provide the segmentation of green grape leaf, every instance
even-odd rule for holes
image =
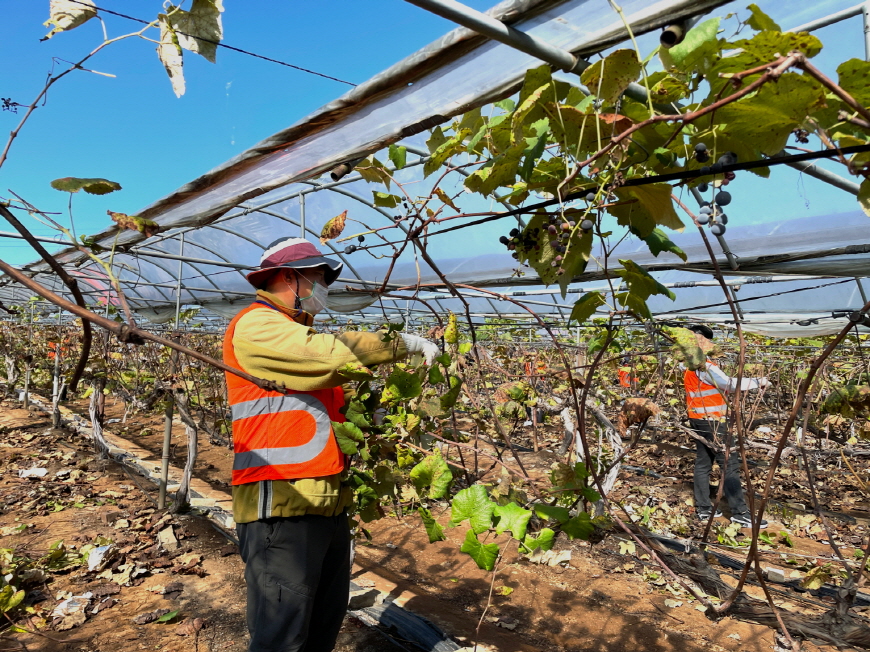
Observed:
[[[632,82],[636,81],[641,73],[641,64],[634,49],[621,49],[613,52],[602,60],[594,63],[581,73],[581,81],[589,90],[592,94],[612,105]]]
[[[389,158],[397,170],[399,170],[405,167],[407,158],[407,150],[405,146],[400,146],[394,143],[390,145],[388,155]]]
[[[686,82],[663,71],[660,71],[649,76],[648,81],[650,88],[650,94],[653,101],[658,104],[668,104],[683,99],[689,95],[690,89]]]
[[[416,374],[408,372],[396,367],[385,382],[385,386],[381,395],[381,403],[390,404],[398,403],[415,398],[421,394],[422,390],[422,382],[420,377]]]
[[[656,227],[651,234],[643,239],[647,244],[652,254],[657,257],[662,252],[669,252],[674,254],[684,261],[687,261],[687,256],[684,251],[668,238],[666,234],[661,230]]]
[[[368,411],[365,405],[360,401],[356,399],[352,399],[349,403],[345,411],[345,418],[360,428],[367,428],[372,426],[368,416]]]
[[[719,43],[718,34],[720,18],[713,18],[695,26],[686,33],[683,41],[667,50],[662,49],[660,55],[667,69],[672,65],[685,73],[690,73],[696,70],[705,71],[715,62],[719,55]]]
[[[462,387],[462,380],[455,376],[450,376],[450,389],[441,396],[440,400],[440,404],[442,411],[448,411],[454,407],[459,397]]]
[[[375,375],[373,371],[358,361],[349,362],[337,369],[337,373],[341,376],[350,380],[361,381],[369,380],[375,377]]]
[[[756,151],[769,156],[777,155],[786,144],[793,130],[803,124],[807,116],[825,105],[825,94],[820,84],[808,76],[790,72],[782,75],[775,84],[766,84],[754,95],[724,106],[716,112],[715,121],[725,135],[735,140],[750,143]]]
[[[396,195],[378,191],[373,191],[373,203],[375,207],[395,208],[403,202],[402,198]]]
[[[622,278],[629,289],[625,292],[620,292],[615,295],[617,299],[623,306],[644,318],[649,319],[653,318],[645,301],[652,295],[664,295],[674,301],[676,297],[673,292],[654,279],[645,269],[628,259],[620,259],[619,261],[623,268],[614,272]]]
[[[860,104],[865,107],[870,105],[870,61],[865,61],[861,59],[854,58],[846,61],[840,64],[837,69],[839,85],[855,99]]]
[[[440,453],[436,452],[429,455],[413,468],[410,473],[410,479],[420,496],[428,486],[428,499],[439,499],[445,496],[453,479],[453,475]]]
[[[548,143],[549,127],[549,120],[545,118],[531,125],[536,136],[525,139],[529,146],[524,152],[525,157],[519,173],[521,178],[525,181],[529,181],[534,171],[536,164],[543,154]]]
[[[535,68],[528,69],[525,74],[523,85],[521,89],[517,104],[512,104],[508,111],[514,111],[516,106],[520,105],[533,93],[542,86],[551,82],[552,78],[550,67],[547,63]]]
[[[571,539],[577,539],[588,540],[595,528],[592,522],[589,514],[585,512],[581,512],[575,517],[570,519],[561,526],[561,530]]]
[[[332,425],[334,434],[342,452],[347,455],[353,455],[359,452],[357,444],[364,442],[364,435],[357,425],[349,421],[341,423],[332,421]]]
[[[522,142],[524,137],[524,126],[529,122],[534,122],[533,118],[539,119],[543,112],[538,106],[544,93],[553,88],[552,81],[542,85],[524,99],[513,113],[511,117],[511,125],[512,129],[511,138],[511,144],[516,145]],[[532,113],[535,108],[539,108],[538,112]]]
[[[512,185],[516,179],[517,171],[525,149],[525,142],[507,150],[504,154],[497,157],[488,164],[469,175],[464,182],[465,187],[472,191],[485,196],[492,194],[499,187]]]
[[[470,529],[466,535],[465,539],[461,546],[460,550],[465,553],[469,554],[481,569],[489,571],[493,570],[499,554],[499,549],[497,544],[484,544],[480,543],[474,531]]]
[[[451,506],[451,516],[450,527],[461,524],[466,518],[470,523],[474,533],[479,533],[489,529],[492,523],[492,515],[496,506],[490,499],[486,489],[483,485],[477,484],[460,491],[454,496]]]
[[[706,356],[699,346],[694,332],[684,328],[675,328],[665,327],[665,332],[674,339],[674,343],[672,347],[676,358],[680,361],[690,370],[694,371],[705,367],[706,361]]]
[[[434,385],[439,384],[445,382],[445,378],[441,369],[439,365],[433,365],[429,370],[428,375],[428,379],[429,383]]]
[[[831,576],[831,566],[829,562],[821,566],[817,566],[809,570],[801,583],[801,585],[804,589],[817,590],[830,580]]]
[[[451,157],[455,154],[465,150],[463,142],[471,133],[471,129],[462,129],[446,140],[433,151],[428,161],[425,162],[423,168],[425,178],[437,170]]]
[[[6,584],[0,591],[0,613],[5,614],[11,611],[19,605],[24,599],[26,592],[23,590],[16,591],[14,586]]]
[[[541,504],[536,504],[534,507],[534,511],[537,516],[543,520],[550,519],[563,523],[569,520],[570,516],[568,509],[564,507]]]
[[[603,294],[599,292],[588,292],[575,302],[568,320],[569,325],[575,321],[579,324],[586,322],[596,312],[597,308],[605,304],[606,302]]]
[[[116,182],[101,178],[84,178],[66,177],[53,180],[50,183],[51,187],[57,190],[72,193],[76,193],[83,189],[87,193],[95,195],[104,195],[122,189],[121,185]]]
[[[657,225],[662,226],[681,232],[685,226],[675,212],[671,195],[673,190],[668,183],[657,183],[644,186],[618,188],[614,192],[620,204],[608,207],[608,212],[616,217],[619,224],[628,227],[639,237],[645,239],[654,233]]]
[[[729,45],[743,50],[758,62],[766,62],[771,61],[792,51],[800,51],[812,58],[822,50],[822,43],[817,37],[806,32],[797,33],[773,31],[762,31],[751,38],[736,41]]]
[[[174,610],[167,613],[159,617],[155,622],[158,623],[166,623],[170,622],[178,616],[180,612],[178,610]]]
[[[865,178],[860,185],[859,189],[859,193],[857,197],[859,204],[864,212],[870,217],[870,178]]]
[[[429,539],[429,543],[445,540],[446,537],[441,526],[432,516],[429,510],[419,506],[418,511]]]
[[[395,496],[396,492],[396,476],[390,468],[383,465],[379,465],[374,469],[375,481],[371,486],[379,496]]]
[[[524,539],[522,545],[524,549],[522,552],[530,552],[536,549],[540,549],[543,551],[551,550],[553,546],[556,532],[549,528],[542,528],[536,537],[527,534]]]
[[[503,506],[500,505],[495,507],[493,515],[499,519],[496,526],[496,530],[497,534],[502,534],[509,529],[514,537],[520,541],[524,539],[527,529],[529,521],[532,515],[532,511],[523,508],[512,501]]]
[[[769,30],[778,32],[781,31],[781,27],[755,4],[753,3],[746,8],[751,11],[751,16],[746,22],[751,28],[757,31]]]
[[[382,183],[389,189],[392,181],[391,176],[382,163],[376,157],[371,157],[365,159],[355,167],[355,171],[359,173],[363,180],[369,183]]]
[[[440,146],[448,140],[447,136],[443,132],[439,125],[432,130],[430,137],[426,142],[427,147],[430,153],[434,153]]]

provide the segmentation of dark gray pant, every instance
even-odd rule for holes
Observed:
[[[696,439],[696,456],[694,472],[694,499],[697,512],[712,511],[710,492],[710,476],[714,460],[725,473],[724,495],[729,505],[732,515],[746,515],[750,512],[745,502],[740,475],[741,467],[739,451],[732,447],[729,451],[728,461],[726,466],[723,452],[718,452]],[[717,429],[721,426],[724,435],[724,425],[719,422],[701,419],[690,419],[691,429],[712,443]]]
[[[245,564],[245,578],[247,586],[247,624],[251,638],[249,652],[330,652],[333,648],[348,606],[350,573],[350,536],[347,514],[332,517],[311,515],[283,518],[273,518],[237,525],[241,556]]]

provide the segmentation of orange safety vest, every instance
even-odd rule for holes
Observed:
[[[721,391],[713,385],[703,383],[696,372],[687,369],[684,373],[684,385],[686,393],[688,416],[692,419],[717,419],[722,418],[726,415],[727,404]],[[711,361],[711,365],[716,366]]]
[[[330,422],[345,422],[345,417],[338,411],[345,404],[342,387],[310,391],[289,391],[285,393],[264,390],[234,374],[226,373],[229,403],[231,407],[234,450],[232,485],[238,485],[267,480],[288,480],[329,476],[342,472],[345,464],[345,457],[339,447]],[[240,318],[253,310],[275,309],[267,304],[258,302],[241,311],[231,322],[224,337],[223,358],[225,363],[238,369],[242,369],[235,355],[232,342],[236,325]],[[289,321],[293,321],[291,317],[284,315]]]

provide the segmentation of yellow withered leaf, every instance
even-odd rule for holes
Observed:
[[[342,231],[344,230],[347,217],[347,210],[342,212],[342,213],[331,219],[324,225],[320,235],[320,243],[324,244],[329,240],[336,238],[341,235]]]

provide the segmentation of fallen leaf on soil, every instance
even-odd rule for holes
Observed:
[[[115,595],[121,591],[121,587],[115,583],[110,582],[108,583],[102,583],[90,588],[89,589],[95,598],[100,598],[111,595]]]
[[[133,618],[133,623],[140,625],[151,623],[172,612],[170,609],[159,609],[154,611],[140,614]]]
[[[646,422],[650,418],[660,412],[659,408],[655,403],[648,399],[642,398],[627,398],[623,404],[616,421],[616,428],[621,436],[625,436],[628,428],[632,425]]]
[[[545,551],[540,548],[536,548],[528,557],[529,561],[533,563],[544,564],[551,566],[556,566],[561,563],[566,562],[570,562],[571,558],[571,550],[560,550],[562,551],[551,550]]]
[[[91,611],[92,614],[97,614],[104,610],[112,607],[119,602],[117,599],[111,598],[106,598],[94,607]]]
[[[81,625],[86,622],[86,616],[84,612],[79,612],[63,617],[55,626],[56,631],[65,631]]]
[[[180,636],[187,636],[195,634],[204,627],[205,621],[201,618],[188,618],[176,627],[176,634]]]
[[[238,547],[232,544],[227,545],[222,547],[219,552],[220,556],[224,557],[239,553],[238,552]]]
[[[683,602],[681,601],[669,599],[665,599],[664,601],[664,605],[671,608],[676,608],[682,606]]]

